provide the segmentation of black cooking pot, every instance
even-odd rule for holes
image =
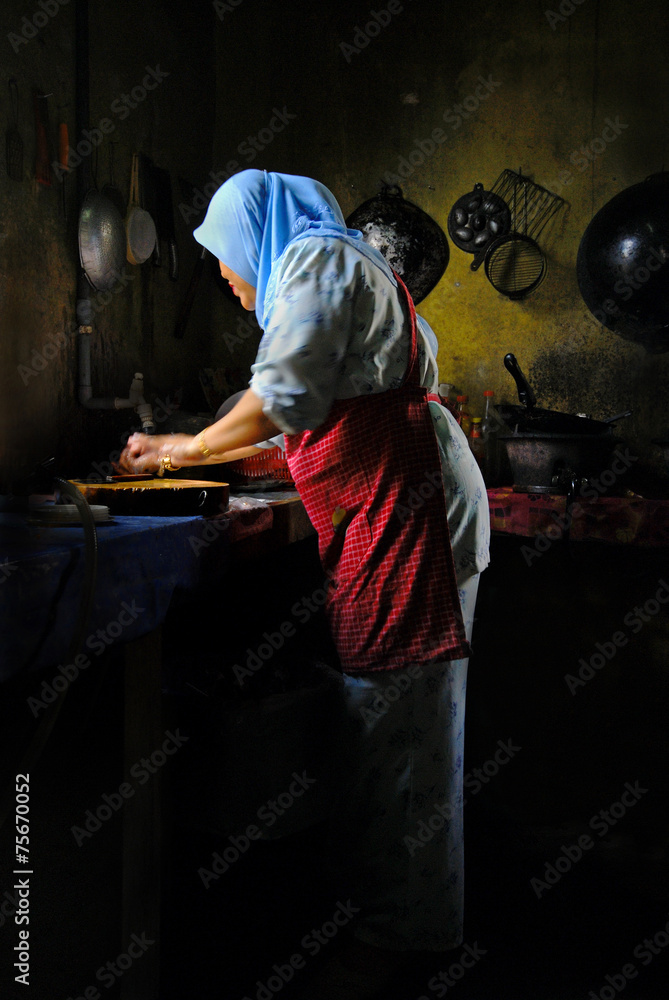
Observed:
[[[592,435],[611,434],[615,423],[622,418],[630,415],[631,411],[624,412],[602,421],[583,416],[544,409],[536,407],[536,397],[513,354],[509,352],[504,358],[504,365],[515,380],[521,405],[516,405],[501,403],[495,407],[511,433],[575,435]]]
[[[614,452],[621,443],[621,439],[610,434],[578,434],[522,433],[498,436],[509,463],[514,489],[527,492],[548,490],[558,493],[568,493],[575,483],[599,477],[614,465]],[[615,475],[611,483],[617,483],[620,477]]]
[[[669,246],[669,172],[662,172],[624,190],[614,197],[597,212],[582,235],[577,257],[577,279],[582,296],[591,313],[606,327],[622,337],[639,342],[651,353],[661,353],[669,350]]]
[[[405,283],[415,304],[423,300],[440,280],[448,265],[450,252],[447,237],[438,224],[419,207],[403,198],[401,189],[396,186],[384,186],[379,194],[360,205],[346,220],[348,228],[360,230],[365,241],[377,249]]]
[[[567,494],[575,482],[598,476],[612,464],[614,451],[622,440],[613,434],[613,424],[631,411],[600,421],[582,416],[537,408],[535,395],[513,354],[506,354],[504,364],[516,382],[521,405],[499,404],[496,408],[506,427],[498,432],[502,463],[506,457],[507,471],[515,489],[533,491],[548,490]]]

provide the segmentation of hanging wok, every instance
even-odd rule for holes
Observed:
[[[447,237],[435,220],[413,203],[405,200],[399,187],[384,185],[380,193],[359,206],[346,220],[348,228],[360,230],[365,241],[378,250],[402,279],[409,291],[415,304],[419,303],[431,292],[443,275],[449,262],[449,247]]]
[[[669,202],[669,172],[662,172],[624,190],[615,196],[596,213],[583,234],[577,256],[577,278],[580,290],[587,307],[602,324],[623,338],[639,342],[651,353],[661,353],[669,350]]]
[[[90,189],[85,196],[80,210],[78,231],[80,262],[88,280],[94,289],[101,291],[110,291],[118,280],[124,266],[126,255],[126,234],[123,220],[118,210],[111,200],[95,189]]]

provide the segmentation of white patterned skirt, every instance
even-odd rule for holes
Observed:
[[[345,676],[337,711],[341,712],[340,740],[335,757],[337,777],[329,844],[330,866],[337,888],[361,910],[353,931],[358,939],[372,945],[393,950],[445,951],[458,946],[463,940],[464,879],[463,788],[465,700],[468,659],[460,659],[436,664]],[[468,639],[471,638],[479,575],[460,583],[459,592]]]

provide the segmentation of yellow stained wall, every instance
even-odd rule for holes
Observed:
[[[492,388],[499,399],[517,403],[516,387],[501,361],[508,351],[515,353],[543,406],[605,418],[631,407],[635,415],[619,427],[651,464],[657,454],[649,439],[669,424],[666,383],[669,355],[654,355],[603,328],[587,310],[576,283],[575,262],[580,239],[593,214],[617,193],[667,164],[669,67],[666,59],[668,16],[664,0],[613,0],[490,2],[408,2],[371,6],[368,2],[310,3],[254,5],[247,1],[220,12],[217,37],[218,81],[215,163],[315,175],[335,192],[346,215],[380,190],[382,182],[400,174],[403,195],[429,213],[444,229],[453,203],[480,181],[488,189],[505,168],[518,171],[565,198],[569,205],[543,242],[550,268],[543,284],[523,301],[512,301],[493,290],[483,271],[470,271],[472,256],[450,246],[450,263],[440,283],[418,308],[438,334],[441,378],[469,395],[474,413],[480,410],[483,389]],[[287,110],[293,117],[271,142],[258,141],[275,108]],[[442,129],[443,142],[431,139],[434,129]],[[605,129],[612,142],[599,142]],[[484,97],[481,80],[490,82]],[[468,118],[454,108],[463,104]]]

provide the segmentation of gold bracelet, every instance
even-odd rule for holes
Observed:
[[[181,467],[172,463],[169,453],[164,455],[160,456],[157,474],[160,477],[164,476],[165,471],[178,471]]]
[[[204,438],[204,431],[203,429],[197,437],[197,441],[199,449],[202,454],[207,459],[212,453],[208,446],[206,444]]]

